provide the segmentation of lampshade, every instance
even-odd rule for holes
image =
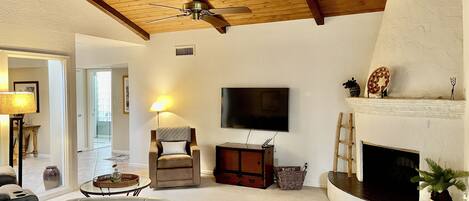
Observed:
[[[0,114],[22,114],[35,113],[36,111],[36,102],[34,94],[30,92],[0,92]]]
[[[168,110],[168,109],[172,104],[172,99],[168,96],[161,96],[163,97],[159,97],[156,102],[153,103],[150,109],[150,111],[155,112],[162,112]]]

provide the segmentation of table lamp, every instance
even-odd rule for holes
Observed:
[[[157,122],[157,128],[159,128],[159,116],[160,112],[168,111],[166,110],[171,106],[172,102],[172,99],[168,96],[161,96],[163,97],[159,97],[152,105],[150,109],[151,112],[156,112]]]
[[[14,123],[16,120],[18,127],[18,146],[19,150],[18,159],[18,185],[22,186],[22,162],[23,158],[22,154],[23,144],[23,120],[24,114],[32,113],[36,113],[36,104],[35,95],[30,92],[0,92],[0,114],[5,115],[11,115],[10,118],[9,145],[9,165],[13,167],[14,147],[15,142],[14,139]]]

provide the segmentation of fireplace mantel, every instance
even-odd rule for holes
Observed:
[[[371,98],[346,98],[346,102],[351,106],[354,112],[381,115],[412,117],[426,117],[430,118],[453,119],[463,119],[465,108],[465,100],[454,100],[432,99],[416,99],[394,98],[377,99]]]

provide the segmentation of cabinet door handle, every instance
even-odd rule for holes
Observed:
[[[259,165],[262,163],[259,161],[256,163]]]

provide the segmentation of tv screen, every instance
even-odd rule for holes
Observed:
[[[289,107],[289,88],[222,88],[221,128],[236,128],[262,130],[281,131],[288,131],[289,129],[288,123]]]

